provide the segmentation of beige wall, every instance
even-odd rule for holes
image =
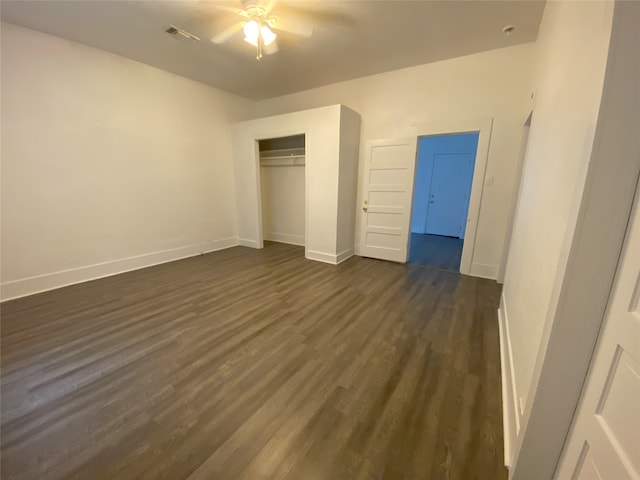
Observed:
[[[369,139],[395,137],[428,133],[428,125],[457,119],[494,118],[487,173],[495,182],[484,187],[478,234],[473,260],[489,277],[498,271],[522,125],[531,104],[529,82],[533,45],[523,45],[353,80],[301,93],[255,103],[169,73],[89,47],[13,25],[2,24],[2,218],[2,298],[7,298],[231,245],[237,236],[230,124],[245,119],[339,103],[347,104],[362,114],[361,145]]]
[[[526,44],[352,80],[257,103],[257,115],[262,116],[290,112],[338,103],[345,104],[362,115],[359,184],[362,184],[364,143],[371,139],[389,138],[428,133],[429,125],[452,122],[458,119],[494,118],[494,122],[487,166],[486,178],[494,177],[493,185],[486,185],[483,192],[477,238],[473,261],[479,271],[495,278],[500,261],[523,124],[529,112],[531,97],[531,78],[534,48],[533,44]],[[360,190],[357,198],[363,198]],[[360,214],[357,218],[359,231]]]
[[[613,2],[549,2],[545,9],[537,44],[537,63],[535,81],[537,92],[524,169],[520,198],[515,220],[502,298],[501,317],[506,327],[505,340],[510,348],[512,360],[510,367],[515,415],[520,424],[526,423],[526,411],[535,393],[531,386],[539,352],[544,348],[543,333],[556,313],[558,294],[566,271],[568,254],[573,238],[586,175],[593,146],[602,93],[611,28]]]
[[[230,123],[252,117],[255,103],[126,58],[24,28],[2,23],[2,152],[2,296],[6,298],[226,246],[236,241],[235,202]]]

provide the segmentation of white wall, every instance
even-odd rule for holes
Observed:
[[[253,116],[254,103],[164,71],[76,43],[3,22],[1,35],[2,89],[2,263],[1,278],[3,299],[234,244],[236,233],[230,123]]]
[[[364,162],[362,157],[366,140],[428,134],[429,125],[461,119],[494,118],[486,176],[495,178],[493,185],[484,187],[475,248],[473,254],[473,263],[491,276],[497,275],[502,249],[523,123],[529,112],[531,91],[531,79],[534,48],[533,43],[516,46],[352,80],[277,98],[258,102],[257,113],[261,116],[290,112],[337,103],[346,104],[362,115],[358,199],[362,198],[361,190]],[[360,214],[357,218],[359,231]]]
[[[594,138],[603,86],[613,7],[613,2],[547,2],[537,44],[536,99],[525,162],[524,173],[509,255],[500,314],[504,326],[503,347],[510,350],[511,390],[518,423],[526,423],[526,413],[535,391],[530,388],[539,352],[543,347],[543,331],[556,313],[558,292],[567,266],[568,251],[572,241]]]
[[[356,205],[359,145],[360,139],[360,126],[361,120],[359,114],[341,105],[340,126],[340,148],[338,199],[337,251],[340,260],[350,256],[354,253],[355,235]]]

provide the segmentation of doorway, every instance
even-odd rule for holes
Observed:
[[[479,132],[444,134],[418,137],[418,144],[411,218],[410,243],[408,262],[415,264],[459,272],[460,271],[475,164],[478,148]]]
[[[260,184],[263,239],[270,242],[286,243],[305,247],[306,243],[306,180],[305,175],[306,155],[305,134],[283,137],[258,140],[258,145],[260,165]]]
[[[516,174],[516,182],[512,198],[511,207],[507,224],[502,256],[497,280],[499,284],[504,284],[506,272],[506,268],[509,255],[509,252],[516,214],[520,196],[520,191],[522,187],[524,168],[533,113],[534,112],[530,112],[523,125],[521,145]]]

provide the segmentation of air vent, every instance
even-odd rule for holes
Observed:
[[[200,41],[199,37],[192,34],[173,25],[171,25],[164,31],[168,34],[178,39],[183,40]]]

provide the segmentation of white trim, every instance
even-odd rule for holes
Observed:
[[[318,261],[335,265],[339,263],[337,259],[337,255],[316,251],[310,250],[306,250],[305,254],[305,258],[312,260]]]
[[[259,249],[264,247],[256,240],[242,238],[238,238],[237,243],[237,245],[242,246]]]
[[[496,280],[498,273],[499,267],[496,265],[492,265],[476,263],[472,263],[470,268],[468,272],[469,275],[493,280]]]
[[[493,279],[497,278],[497,266],[495,274],[488,275],[478,275],[472,271],[473,263],[473,257],[481,205],[493,122],[493,117],[464,119],[457,118],[447,119],[440,119],[432,123],[424,123],[413,125],[412,129],[416,136],[416,145],[419,137],[466,133],[479,132],[477,151],[475,159],[473,177],[467,217],[461,261],[460,273],[476,276],[485,276]],[[414,174],[413,184],[415,188],[415,172]]]
[[[111,261],[22,279],[3,283],[0,286],[0,298],[4,301],[18,298],[71,285],[114,275],[155,265],[169,262],[239,245],[236,237],[230,237],[214,241],[198,244]]]
[[[254,160],[255,182],[257,195],[256,199],[257,203],[257,215],[256,222],[257,240],[254,241],[258,248],[263,248],[266,237],[263,228],[262,195],[262,175],[259,148],[259,141],[290,136],[304,135],[305,139],[305,233],[302,239],[302,243],[293,243],[296,245],[306,246],[306,239],[308,230],[309,208],[308,191],[309,193],[309,169],[312,157],[311,152],[311,137],[308,127],[301,128],[298,127],[290,129],[259,129],[248,135],[253,140],[254,148]],[[283,240],[282,243],[292,243]]]
[[[520,416],[517,401],[518,396],[517,391],[517,385],[515,380],[512,349],[510,337],[508,316],[505,298],[503,293],[498,311],[501,367],[502,401],[503,411],[504,462],[508,469],[512,464],[512,454],[520,427]]]
[[[273,232],[264,233],[264,240],[272,241],[294,245],[301,246],[305,246],[305,239],[304,235],[295,235],[283,233]]]
[[[336,255],[336,264],[337,264],[341,263],[354,255],[354,250],[352,247],[341,252]]]

